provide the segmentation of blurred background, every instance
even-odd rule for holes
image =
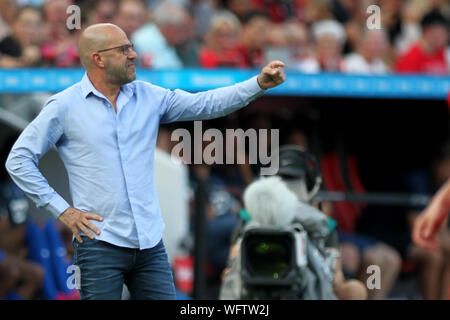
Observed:
[[[280,129],[280,144],[300,145],[318,158],[323,179],[320,193],[323,211],[338,222],[343,270],[347,279],[366,280],[365,267],[372,264],[380,265],[388,276],[382,290],[369,291],[368,299],[450,299],[450,238],[447,227],[441,231],[441,247],[433,253],[420,249],[411,244],[410,230],[415,217],[428,202],[429,198],[450,175],[449,107],[450,103],[450,58],[449,35],[450,3],[446,0],[180,0],[102,0],[90,1],[50,0],[0,0],[0,173],[0,299],[79,299],[73,279],[71,233],[46,213],[37,209],[10,180],[4,169],[6,157],[18,135],[38,113],[51,95],[80,80],[83,74],[76,46],[77,39],[87,25],[106,22],[115,23],[126,32],[138,55],[138,78],[172,89],[178,88],[193,92],[234,84],[259,73],[259,69],[272,60],[283,60],[288,81],[245,108],[223,118],[202,122],[203,129]],[[258,177],[261,164],[209,165],[174,164],[169,157],[175,143],[170,138],[174,129],[183,128],[193,132],[193,122],[161,125],[155,159],[155,178],[166,227],[164,238],[179,295],[183,298],[217,299],[222,277],[229,256],[231,235],[239,223],[243,190]],[[52,186],[70,203],[70,193],[64,168],[54,148],[41,159],[39,167]],[[73,4],[80,7],[80,28],[69,29],[67,23],[74,11],[66,11]],[[368,29],[368,20],[376,18],[366,9],[371,5],[378,5],[381,29]]]

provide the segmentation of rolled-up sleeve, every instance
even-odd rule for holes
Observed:
[[[63,134],[63,118],[61,109],[56,100],[50,100],[35,119],[25,128],[12,148],[6,162],[6,168],[12,179],[37,206],[49,212],[56,218],[70,206],[48,183],[44,176],[39,172],[38,165],[39,161],[57,142]]]
[[[167,123],[177,121],[204,120],[222,117],[247,105],[252,101],[264,94],[265,90],[261,89],[257,81],[256,76],[247,80],[234,85],[212,90],[205,91],[197,93],[191,93],[181,90],[168,91],[168,95],[166,99],[166,107],[162,113],[160,123]]]

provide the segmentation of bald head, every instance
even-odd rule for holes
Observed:
[[[85,29],[81,35],[78,42],[78,50],[82,64],[88,70],[92,69],[95,65],[93,62],[91,57],[92,53],[96,51],[126,44],[129,42],[125,32],[116,25],[108,23],[101,23],[92,25]]]

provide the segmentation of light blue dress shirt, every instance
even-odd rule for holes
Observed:
[[[212,119],[226,115],[244,106],[264,93],[257,83],[256,77],[231,86],[192,94],[181,90],[170,90],[137,80],[122,86],[117,99],[117,113],[104,95],[95,89],[86,74],[81,81],[50,98],[40,113],[24,130],[12,148],[6,163],[6,167],[12,179],[39,208],[45,209],[57,217],[70,206],[50,185],[38,169],[38,161],[52,146],[56,147],[68,173],[70,189],[74,207],[82,211],[95,213],[103,217],[103,221],[89,220],[102,232],[95,238],[118,246],[144,249],[153,247],[161,240],[164,227],[154,182],[154,155],[159,124],[179,121]]]

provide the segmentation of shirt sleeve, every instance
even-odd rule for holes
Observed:
[[[212,90],[205,91],[197,93],[190,93],[179,89],[172,91],[168,90],[168,95],[166,99],[166,104],[161,115],[160,123],[167,123],[177,121],[204,120],[216,118],[224,116],[247,105],[252,101],[264,94],[265,90],[261,89],[257,81],[257,76],[234,85]]]
[[[6,162],[6,168],[12,179],[16,184],[37,206],[49,212],[56,218],[70,206],[50,185],[38,169],[38,162],[57,142],[63,134],[61,111],[58,104],[55,100],[50,100],[35,119],[25,128],[13,146]]]

